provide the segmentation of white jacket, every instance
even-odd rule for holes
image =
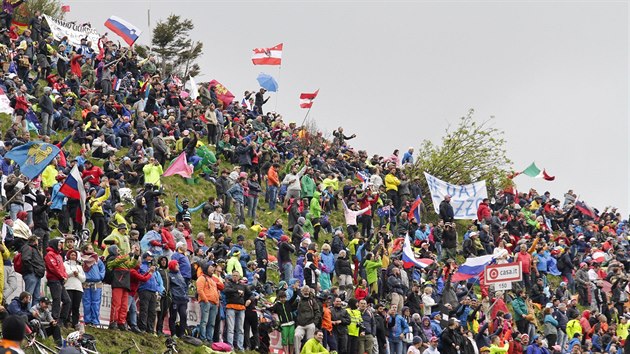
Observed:
[[[79,291],[83,292],[83,283],[85,282],[86,278],[85,274],[83,270],[82,266],[75,261],[68,260],[64,262],[65,268],[68,278],[65,284],[65,290],[72,290]],[[74,275],[75,270],[79,274],[75,277]]]

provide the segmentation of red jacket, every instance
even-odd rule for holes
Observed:
[[[479,204],[477,214],[478,221],[482,221],[491,218],[492,214],[491,210],[488,205],[488,204],[482,202],[482,203]]]
[[[368,290],[367,288],[357,287],[357,288],[355,291],[355,298],[360,301],[368,296]]]
[[[166,228],[162,228],[161,232],[162,236],[162,241],[165,246],[166,247],[172,251],[175,251],[176,247],[175,241],[173,236],[171,232]]]
[[[46,274],[46,279],[49,281],[58,281],[62,282],[68,278],[63,261],[63,259],[58,250],[48,246],[46,255],[44,258],[45,262]]]
[[[149,280],[152,276],[153,273],[149,272],[145,274],[143,274],[139,273],[138,269],[135,268],[130,270],[130,290],[129,295],[134,296],[136,295],[138,289],[141,282],[145,282]]]
[[[27,97],[21,96],[16,96],[15,110],[21,109],[25,111],[25,112],[28,111],[29,107],[29,103],[26,98]]]
[[[100,184],[100,179],[104,174],[102,169],[96,166],[94,166],[90,169],[85,169],[82,173],[82,178],[84,179],[89,176],[90,178],[88,181],[91,185],[96,186]]]

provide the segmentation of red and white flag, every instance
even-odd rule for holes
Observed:
[[[283,45],[283,43],[282,43],[270,48],[257,48],[253,49],[252,59],[253,65],[281,65]]]
[[[314,99],[317,97],[319,90],[318,90],[313,93],[302,93],[300,96],[300,107],[303,108],[311,108],[313,104]]]
[[[187,163],[186,155],[183,151],[172,163],[163,174],[164,177],[171,176],[177,174],[185,178],[191,178],[194,171],[192,166]]]

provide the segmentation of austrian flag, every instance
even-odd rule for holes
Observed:
[[[252,59],[253,65],[281,65],[283,45],[283,43],[282,43],[270,48],[257,48],[253,49]]]
[[[300,107],[303,108],[311,108],[313,104],[314,99],[317,97],[319,90],[318,90],[313,93],[302,93],[300,96]]]

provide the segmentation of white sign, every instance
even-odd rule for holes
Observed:
[[[67,37],[70,44],[74,46],[81,46],[81,38],[87,38],[90,43],[91,41],[91,48],[97,53],[99,52],[98,41],[101,36],[96,30],[90,27],[79,25],[45,15],[44,16],[53,35],[54,39],[60,41],[63,37]]]
[[[454,211],[454,219],[477,219],[477,207],[487,196],[487,190],[485,181],[480,181],[472,184],[464,185],[454,185],[439,179],[425,172],[424,174],[430,191],[435,212],[439,214],[439,205],[446,195],[450,195],[451,199],[450,203]]]
[[[494,287],[494,291],[504,291],[511,290],[512,288],[512,282],[503,282],[501,283],[497,283],[493,285]]]
[[[499,264],[491,265],[487,266],[484,271],[484,280],[486,285],[494,284],[517,281],[522,281],[522,271],[520,261],[515,263]]]

